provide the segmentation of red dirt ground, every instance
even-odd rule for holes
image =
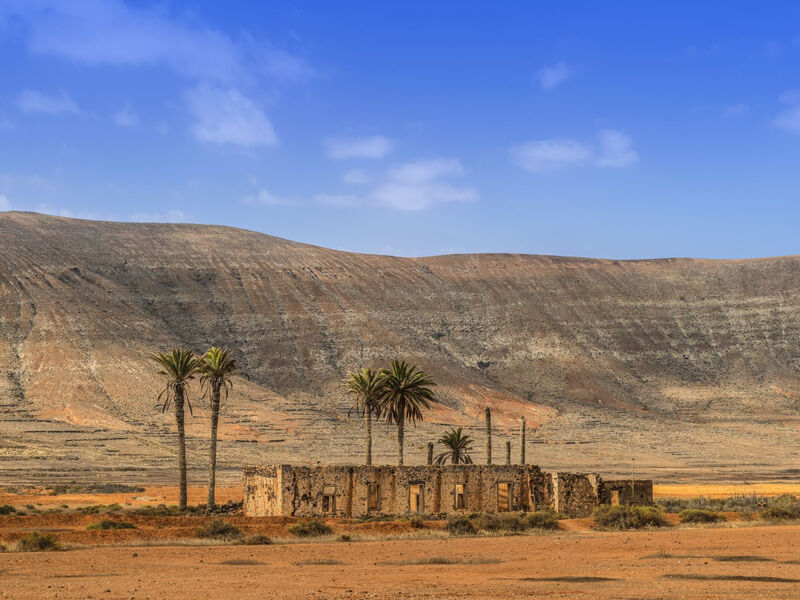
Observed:
[[[800,526],[765,526],[741,528],[683,529],[623,533],[571,532],[511,537],[412,539],[378,541],[280,544],[271,546],[161,547],[131,547],[97,548],[50,553],[0,553],[0,598],[17,600],[70,599],[156,599],[187,600],[229,598],[239,600],[274,598],[437,598],[669,599],[744,598],[796,599],[800,588]],[[770,581],[739,580],[673,579],[670,575],[699,577],[776,578]],[[386,564],[412,562],[440,557],[467,564]],[[583,581],[554,578],[608,578]]]

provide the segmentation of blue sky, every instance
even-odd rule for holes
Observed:
[[[338,249],[405,255],[475,252],[517,252],[623,258],[686,256],[730,258],[800,254],[800,4],[789,3],[499,2],[224,2],[164,2],[0,0],[0,210],[28,210],[95,219],[213,223],[235,226]]]

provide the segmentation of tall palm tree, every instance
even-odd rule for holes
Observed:
[[[179,510],[185,510],[187,503],[186,461],[185,445],[184,402],[188,404],[191,413],[191,408],[186,389],[190,380],[192,380],[201,362],[201,358],[195,356],[191,350],[185,349],[174,349],[169,353],[157,353],[151,356],[161,367],[158,373],[166,377],[165,387],[158,397],[159,403],[163,398],[162,413],[166,412],[171,402],[174,406],[174,411],[178,434],[179,492]]]
[[[217,443],[217,435],[221,398],[224,393],[226,400],[233,385],[231,377],[236,370],[235,361],[227,350],[212,347],[204,355],[198,369],[201,375],[201,390],[204,395],[210,395],[211,405],[211,434],[209,464],[209,477],[207,501],[207,509],[213,508],[215,504],[215,486]]]
[[[381,411],[386,417],[387,424],[395,423],[397,427],[398,455],[398,465],[403,465],[404,453],[404,440],[405,420],[410,419],[415,426],[417,420],[423,420],[422,408],[430,409],[429,401],[435,400],[432,388],[435,384],[431,378],[423,371],[417,369],[415,365],[410,365],[403,361],[396,360],[391,362],[390,368],[382,370],[381,377],[383,385],[383,391],[381,395]]]
[[[469,454],[472,450],[472,439],[467,435],[462,434],[462,427],[452,429],[443,435],[438,441],[439,444],[445,446],[446,450],[438,455],[435,460],[435,464],[440,465],[444,465],[449,460],[453,465],[462,464],[472,464],[472,460]]]
[[[372,418],[380,416],[380,401],[383,389],[382,371],[373,371],[367,368],[363,368],[358,372],[350,372],[342,382],[348,394],[353,396],[353,404],[348,412],[348,417],[352,411],[364,418],[366,429],[366,450],[365,465],[372,465]]]

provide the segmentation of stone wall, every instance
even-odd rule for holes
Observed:
[[[636,480],[632,493],[630,480],[605,482],[596,474],[559,472],[547,473],[532,465],[460,465],[438,466],[304,466],[274,465],[262,467],[247,467],[244,471],[244,511],[247,516],[285,516],[308,517],[323,515],[349,517],[407,514],[413,512],[428,514],[439,514],[537,510],[551,508],[569,516],[586,516],[599,504],[609,503],[618,496],[623,504],[634,498],[637,504],[652,504],[652,481]]]
[[[651,480],[637,480],[625,479],[623,480],[602,480],[599,491],[599,502],[602,504],[611,504],[613,503],[643,505],[652,504],[653,500],[653,485]]]

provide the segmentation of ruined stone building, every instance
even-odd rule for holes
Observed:
[[[435,514],[528,511],[550,508],[569,516],[585,516],[600,504],[652,504],[652,480],[605,480],[595,473],[546,472],[533,465],[470,465],[441,466],[302,466],[278,465],[247,467],[244,471],[244,511],[246,516],[289,516],[306,517],[319,516],[360,517],[374,515]]]

